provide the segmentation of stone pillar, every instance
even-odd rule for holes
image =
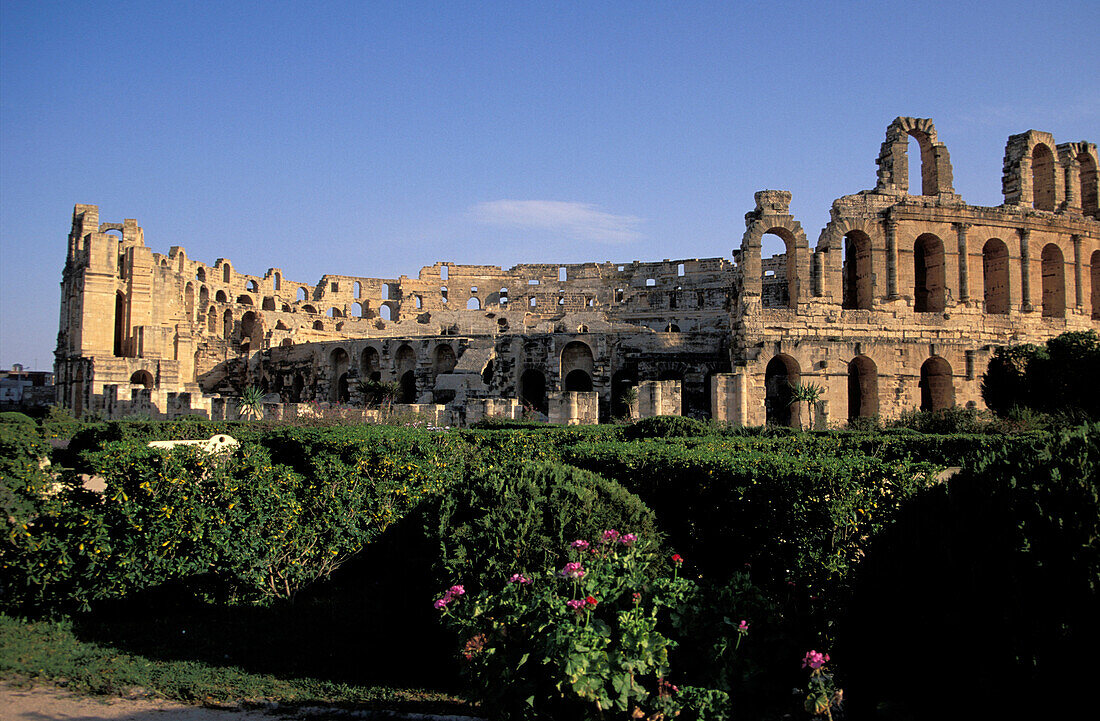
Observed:
[[[599,396],[597,392],[564,391],[559,393],[551,393],[548,397],[549,422],[566,425],[593,425],[598,423],[598,406]]]
[[[959,300],[965,302],[969,300],[968,246],[967,239],[968,230],[972,224],[964,223],[954,223],[958,239],[959,269]]]
[[[1021,299],[1022,309],[1025,313],[1034,310],[1031,301],[1030,276],[1030,237],[1031,231],[1028,229],[1018,229],[1021,249],[1020,253],[1021,261]]]
[[[711,398],[712,420],[727,422],[735,426],[746,425],[747,411],[746,377],[744,373],[729,373],[712,375]]]
[[[1077,309],[1081,310],[1084,304],[1083,289],[1082,285],[1083,279],[1083,264],[1082,237],[1078,234],[1073,234],[1072,239],[1074,254],[1074,271],[1075,293],[1075,301]]]
[[[643,418],[664,415],[681,416],[681,381],[669,380],[671,381],[641,381],[638,386],[638,417]]]
[[[898,299],[897,256],[896,236],[898,225],[897,221],[891,218],[887,218],[885,226],[886,251],[887,285],[887,300],[894,300]]]
[[[816,430],[827,430],[830,416],[828,400],[818,400],[815,404],[815,415],[813,428]]]

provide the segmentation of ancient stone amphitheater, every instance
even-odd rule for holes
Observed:
[[[853,418],[963,405],[981,407],[980,377],[995,346],[1044,340],[1063,332],[1100,327],[1100,219],[1096,144],[1085,142],[1056,143],[1050,133],[1030,131],[1008,138],[1003,167],[1004,204],[993,208],[968,205],[954,192],[949,154],[929,119],[899,117],[885,130],[875,188],[838,198],[813,250],[800,223],[789,213],[790,192],[758,191],[740,244],[730,258],[678,258],[651,262],[518,265],[510,269],[437,262],[410,279],[327,274],[314,284],[287,279],[278,267],[256,276],[240,273],[227,258],[208,264],[192,259],[177,245],[164,254],[150,250],[136,221],[101,222],[95,205],[76,205],[68,242],[55,366],[58,400],[77,414],[234,417],[241,390],[250,384],[266,392],[265,414],[283,418],[331,407],[361,407],[367,379],[400,383],[402,406],[448,423],[470,422],[485,415],[533,415],[573,424],[626,415],[681,414],[746,424],[835,425]],[[791,383],[824,387],[811,419],[799,418],[807,409],[790,401]],[[910,185],[909,137],[920,146],[920,182]],[[769,233],[784,241],[785,253],[762,259],[762,238]]]

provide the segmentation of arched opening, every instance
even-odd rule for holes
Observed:
[[[322,320],[317,320],[313,322],[312,327],[314,330],[323,331],[324,329],[324,324]]]
[[[148,390],[154,389],[154,379],[150,372],[145,370],[138,370],[132,374],[129,381],[131,385],[138,385]]]
[[[293,380],[291,398],[291,402],[298,403],[302,402],[304,386],[304,380],[301,373],[296,373]]]
[[[200,287],[199,294],[199,308],[200,314],[209,304],[209,289],[204,285]]]
[[[276,322],[275,330],[290,330],[286,323],[281,320]]]
[[[241,305],[248,306],[252,306],[253,304],[252,297],[243,294],[237,297],[237,303]]]
[[[878,415],[878,390],[877,385],[878,377],[876,364],[867,356],[861,355],[854,358],[848,365],[848,419],[872,417]]]
[[[289,305],[285,303],[283,303],[280,308],[281,312],[288,313],[294,312],[293,308]]]
[[[126,319],[127,306],[124,294],[121,291],[116,293],[115,307],[114,330],[113,355],[117,357],[124,357],[125,345],[128,336],[128,325]]]
[[[1090,259],[1091,313],[1092,319],[1100,319],[1100,250],[1093,252]]]
[[[249,342],[249,347],[255,349],[259,349],[262,339],[262,326],[258,321],[256,314],[252,311],[248,311],[241,317],[241,330],[242,346],[245,342]]]
[[[362,286],[358,280],[353,283],[353,298],[357,299],[361,298]]]
[[[250,292],[254,293],[258,292],[259,288],[257,281],[253,280],[249,280],[246,284],[246,290]]]
[[[951,366],[942,358],[933,355],[922,364],[920,373],[921,411],[936,411],[954,407],[954,392]]]
[[[229,264],[223,264],[222,271],[223,279],[223,283],[230,283],[231,279],[231,270]]]
[[[560,355],[560,377],[563,382],[563,390],[585,390],[581,388],[568,388],[568,379],[573,372],[579,370],[587,377],[588,390],[591,390],[591,378],[594,372],[594,361],[592,351],[588,344],[580,341],[572,341],[564,346]],[[583,385],[585,381],[579,380],[579,376],[575,376],[575,380]]]
[[[457,363],[456,354],[450,345],[444,343],[437,346],[434,351],[433,356],[433,375],[437,376],[441,374],[449,373],[453,370]]]
[[[297,301],[304,301],[308,299],[308,295],[307,290],[303,287],[299,287],[297,291]]]
[[[533,369],[527,369],[522,374],[520,380],[520,399],[523,405],[531,408],[545,415],[548,409],[547,405],[545,376],[540,371]]]
[[[1042,280],[1042,316],[1049,317],[1064,318],[1066,305],[1065,296],[1065,274],[1064,259],[1061,249],[1053,242],[1044,247],[1041,256]]]
[[[273,289],[277,292],[281,290],[281,273],[275,271],[273,278]]]
[[[862,231],[854,230],[844,235],[844,256],[842,273],[843,285],[843,309],[863,309],[868,310],[872,308],[872,277],[871,244],[870,238]]]
[[[916,312],[941,312],[945,309],[946,291],[945,254],[943,240],[932,234],[923,234],[917,238],[914,247],[914,299]]]
[[[1031,156],[1032,170],[1033,208],[1051,211],[1055,210],[1055,174],[1056,170],[1054,154],[1046,144],[1038,143],[1033,147]]]
[[[333,380],[329,393],[329,400],[334,402],[345,403],[350,400],[348,385],[349,354],[342,348],[336,348],[330,352],[330,359],[331,376]]]
[[[361,358],[361,370],[363,377],[375,381],[381,380],[381,372],[380,357],[378,352],[375,348],[368,346],[362,351]]]
[[[193,284],[189,282],[185,285],[184,298],[184,302],[186,318],[189,323],[194,319],[194,306],[195,296]]]
[[[564,391],[574,391],[587,392],[592,391],[592,380],[590,375],[583,370],[577,369],[569,372],[564,381]]]
[[[483,384],[489,386],[492,384],[495,365],[494,361],[491,358],[486,364],[482,371],[481,376]]]
[[[1080,188],[1081,188],[1081,205],[1084,214],[1095,214],[1098,210],[1098,193],[1100,193],[1100,177],[1098,173],[1097,163],[1089,153],[1082,152],[1078,155]]]
[[[384,302],[379,309],[379,315],[382,320],[387,321],[392,321],[393,312],[390,305]]]
[[[231,309],[225,309],[223,316],[222,337],[227,340],[231,338],[233,327],[233,319]]]
[[[399,348],[394,358],[395,368],[402,390],[401,403],[415,403],[417,395],[415,372],[417,364],[416,352],[406,343]]]
[[[275,299],[270,296],[265,296],[262,301],[262,310],[267,311],[276,311],[276,306]]]
[[[1007,246],[1003,241],[997,238],[990,238],[983,247],[983,277],[985,312],[992,314],[1007,314],[1009,310],[1009,259]]]
[[[669,333],[677,333],[681,332],[680,328],[677,324],[669,322],[664,329],[664,332]]]
[[[351,307],[353,317],[360,318],[364,317],[365,313],[365,309],[366,303],[361,302],[359,303],[353,303]]]
[[[312,314],[316,314],[317,312],[316,308],[310,304],[302,305],[302,311],[306,313]]]
[[[770,229],[761,237],[761,279],[762,305],[766,308],[795,308],[797,297],[795,269],[788,264],[793,256],[791,252],[795,239],[786,229]]]
[[[906,190],[910,195],[935,195],[939,193],[938,173],[935,163],[931,140],[926,133],[919,131],[908,131],[907,152],[908,174]],[[915,191],[919,186],[920,192]]]
[[[802,404],[794,403],[792,386],[800,383],[800,371],[797,361],[786,355],[776,355],[768,364],[765,371],[765,403],[767,424],[800,428],[801,424],[800,412]]]
[[[466,304],[466,310],[480,310],[481,306],[480,300],[476,297],[471,297]]]
[[[343,317],[342,311],[338,308],[334,307],[330,307],[327,314],[331,318],[339,318]]]
[[[208,333],[216,334],[217,330],[217,313],[214,307],[212,306],[208,309],[207,326]]]
[[[217,290],[215,297],[215,301],[219,303],[227,303],[227,294],[222,290]]]
[[[292,338],[284,338],[280,343],[280,348],[288,348],[293,347],[294,344]]]
[[[196,273],[196,280],[200,282],[206,282],[206,275],[205,268],[199,267]]]
[[[611,415],[619,419],[630,414],[630,390],[637,385],[637,373],[635,368],[625,368],[614,373],[611,380]]]

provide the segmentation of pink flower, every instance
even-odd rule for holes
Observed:
[[[747,634],[749,625],[746,620],[742,619],[738,627],[738,631],[743,634]]]
[[[605,543],[613,542],[618,539],[620,534],[617,530],[613,529],[607,529],[602,534],[602,541]]]
[[[584,600],[573,599],[566,602],[567,607],[576,612],[579,613],[585,608],[586,604]]]
[[[631,532],[620,537],[619,542],[624,545],[629,547],[633,545],[637,541],[637,536]]]
[[[464,585],[454,585],[448,590],[448,594],[456,597],[461,596],[465,594]]]
[[[671,558],[672,562],[677,565],[682,564],[684,559],[678,554],[673,554]]]
[[[452,599],[450,596],[445,596],[441,598],[436,600],[433,605],[435,609],[440,610],[444,609]]]
[[[583,550],[588,548],[590,544],[585,540],[579,539],[572,542],[571,547],[577,549]]]
[[[826,653],[819,653],[814,650],[810,650],[804,657],[802,665],[802,669],[809,667],[815,670],[820,668],[825,662],[829,661],[829,655]]]
[[[580,562],[570,562],[565,565],[561,572],[562,576],[576,580],[585,576],[585,570]]]
[[[590,595],[584,600],[586,604],[594,608],[599,604],[596,598]]]
[[[531,583],[530,579],[519,573],[517,573],[512,575],[509,579],[509,583],[524,584],[529,584]]]

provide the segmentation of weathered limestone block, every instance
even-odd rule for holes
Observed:
[[[194,446],[209,454],[228,453],[239,447],[239,442],[230,436],[223,434],[217,434],[208,439],[196,440],[180,440],[152,441],[148,443],[148,447],[160,449],[170,449],[180,446]]]
[[[681,382],[673,379],[668,381],[641,381],[638,386],[638,417],[643,418],[659,416],[679,416],[682,412],[682,399]]]
[[[549,422],[564,425],[584,425],[597,424],[599,420],[599,396],[597,392],[574,391],[567,391],[558,393],[553,393],[548,396]]]
[[[726,422],[736,426],[746,425],[747,409],[746,377],[744,373],[730,373],[728,374],[715,374],[712,378],[711,395],[712,420]]]
[[[466,411],[465,418],[466,425],[472,425],[484,418],[500,418],[514,420],[521,420],[523,416],[523,407],[519,400],[514,398],[484,398],[474,399],[467,399],[465,407]]]

